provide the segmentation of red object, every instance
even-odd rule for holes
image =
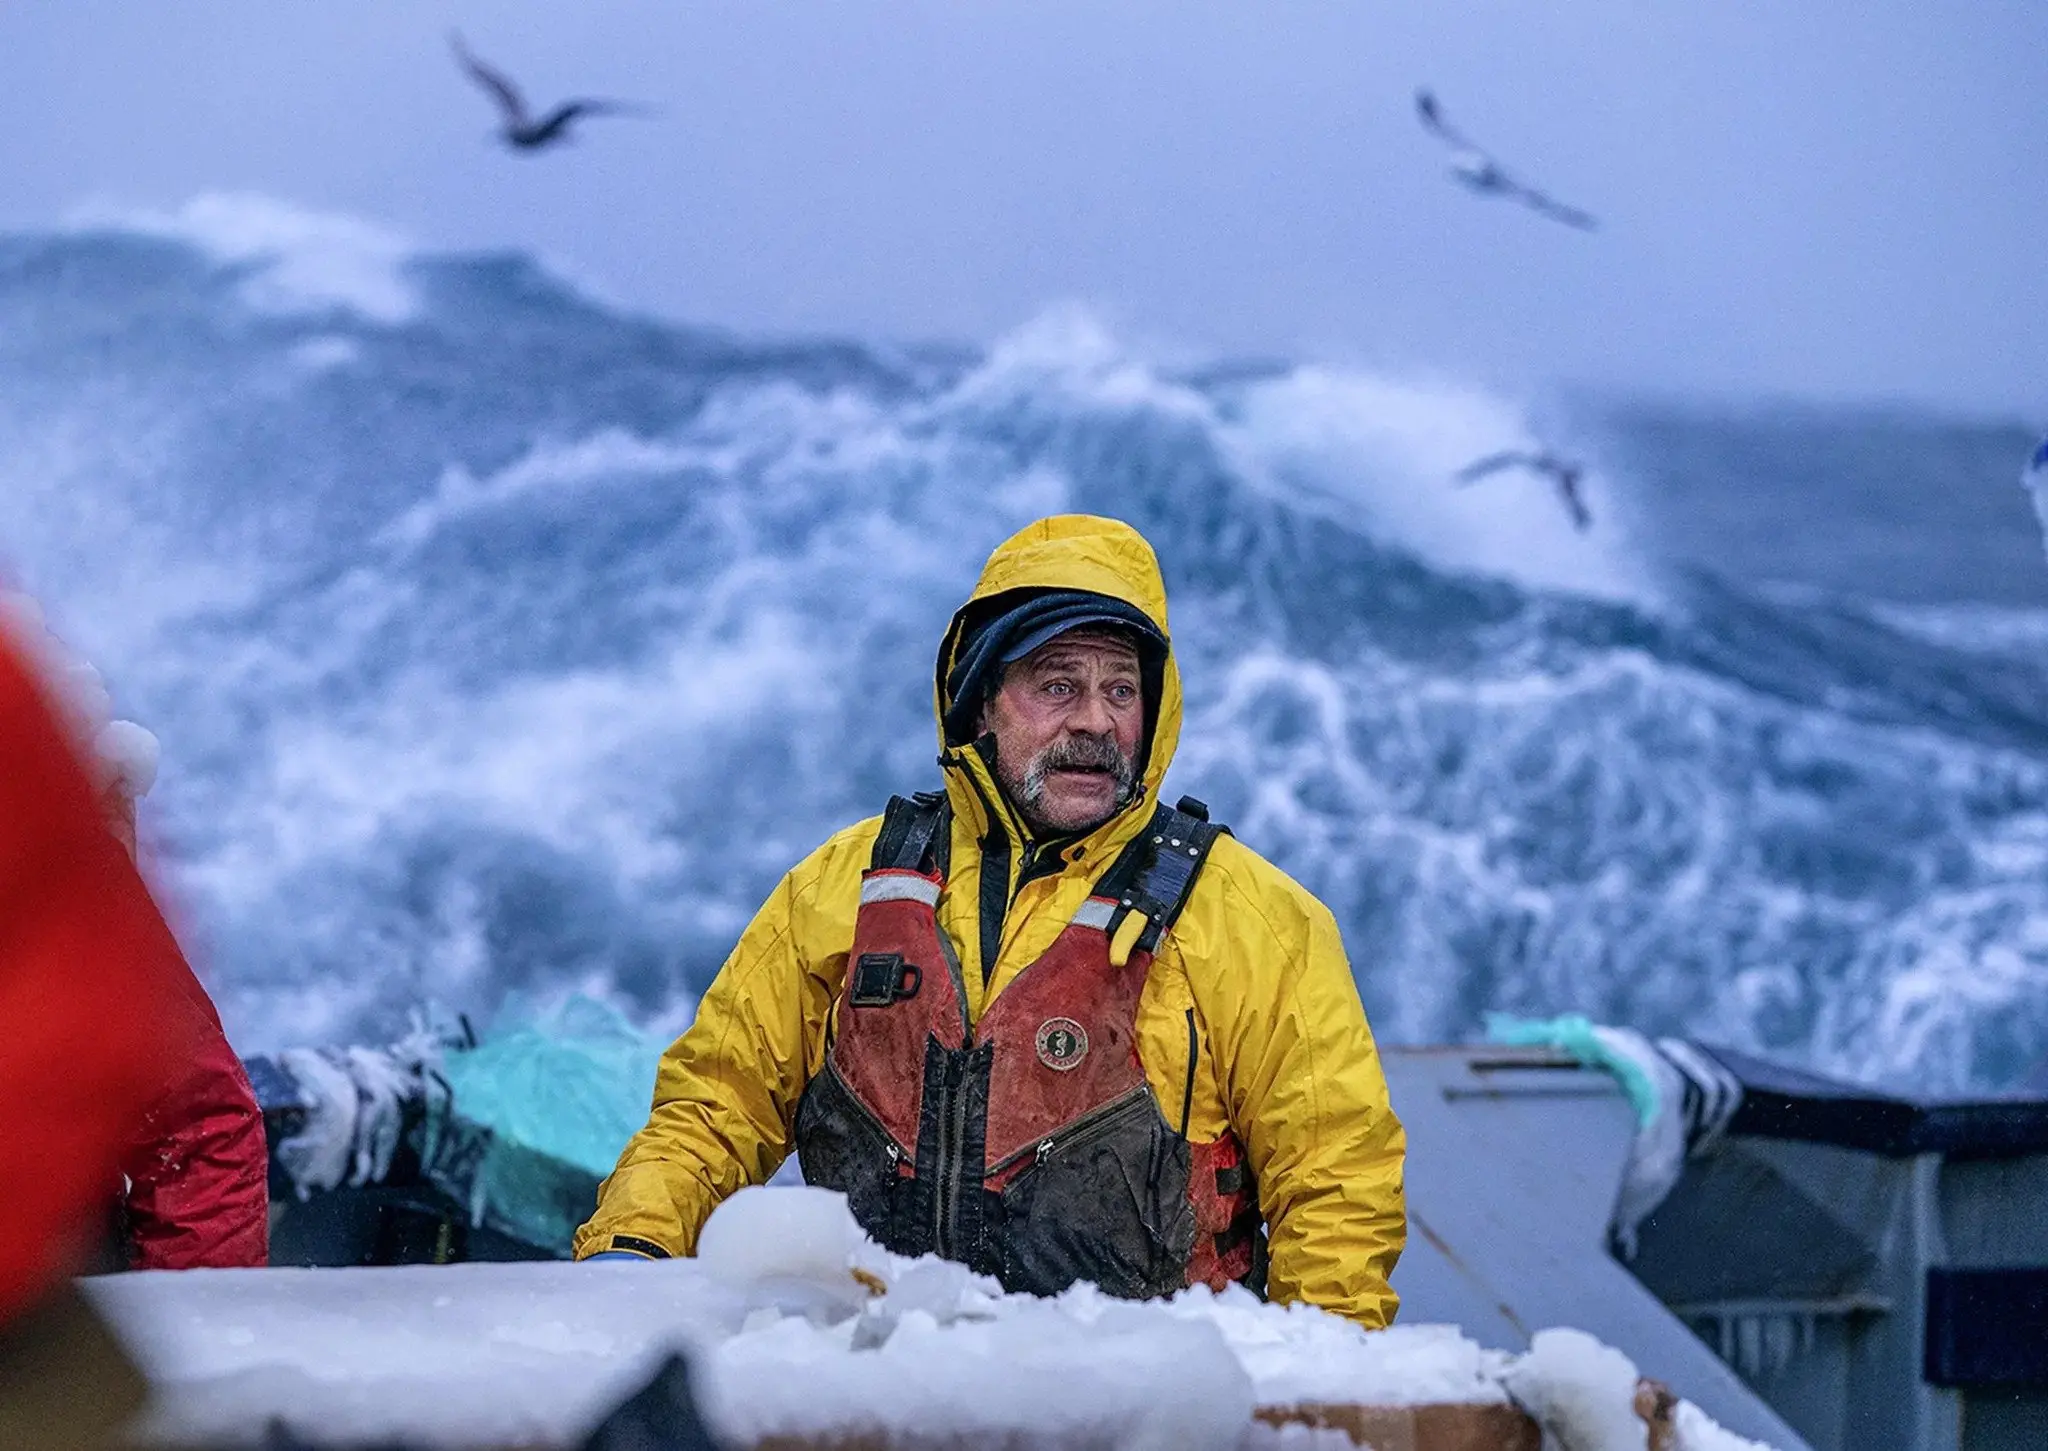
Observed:
[[[182,1056],[168,1066],[126,1142],[120,1169],[130,1183],[125,1203],[130,1264],[135,1269],[175,1269],[262,1266],[268,1262],[268,1153],[262,1116],[239,1059],[226,1040],[212,1002],[180,956],[174,992],[165,1008],[173,1039],[186,1045]]]
[[[124,1164],[136,1165],[138,1247],[143,1263],[247,1263],[261,1258],[261,1240],[250,1243],[248,1180],[253,1142],[258,1204],[263,1184],[261,1123],[238,1064],[223,1073],[219,1023],[129,858],[106,827],[91,784],[53,709],[9,641],[0,635],[0,1025],[0,1306],[0,1320],[8,1319],[81,1263],[105,1230],[107,1210],[120,1199]],[[216,1250],[236,1256],[231,1262],[204,1258]]]

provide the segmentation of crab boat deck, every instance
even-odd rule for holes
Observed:
[[[1612,1078],[1545,1050],[1456,1047],[1386,1050],[1392,1099],[1409,1129],[1410,1242],[1396,1277],[1404,1323],[1453,1323],[1481,1344],[1522,1351],[1540,1328],[1573,1325],[1616,1347],[1732,1431],[1789,1451],[1843,1451],[1880,1444],[1903,1451],[2035,1451],[2048,1444],[2048,1189],[2048,1099],[1931,1104],[1878,1095],[1724,1051],[1714,1056],[1744,1084],[1744,1100],[1718,1150],[1689,1164],[1674,1192],[1642,1226],[1638,1254],[1626,1265],[1608,1249],[1608,1220],[1636,1132],[1633,1113]],[[402,1145],[382,1182],[298,1198],[281,1181],[273,1250],[278,1264],[337,1265],[560,1258],[564,1231],[594,1202],[596,1176],[465,1124],[454,1104],[453,1129],[423,1136],[420,1106],[408,1106]],[[305,1114],[287,1079],[259,1060],[250,1067],[276,1131]]]

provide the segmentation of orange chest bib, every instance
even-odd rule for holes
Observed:
[[[935,1252],[997,1276],[1010,1288],[1050,1294],[1081,1278],[1128,1297],[1169,1293],[1190,1283],[1255,1279],[1262,1260],[1256,1201],[1235,1136],[1193,1145],[1166,1123],[1137,1052],[1136,1013],[1157,942],[1185,900],[1216,830],[1188,814],[1160,808],[1145,836],[1110,871],[1046,951],[1009,984],[970,1031],[961,968],[935,917],[944,884],[923,846],[937,828],[900,820],[916,802],[893,806],[862,894],[827,1065],[807,1090],[798,1121],[798,1148],[807,1180],[845,1191],[862,1226],[899,1254]],[[1127,953],[1112,951],[1113,934],[1134,912],[1146,919]]]

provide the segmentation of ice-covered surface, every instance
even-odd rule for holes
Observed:
[[[1697,1406],[1688,1401],[1681,1401],[1676,1410],[1674,1421],[1678,1444],[1673,1451],[1772,1451],[1766,1444],[1736,1434],[1717,1424]]]
[[[273,1156],[298,1200],[340,1188],[383,1182],[396,1163],[402,1177],[415,1174],[462,1206],[470,1221],[513,1236],[536,1248],[567,1256],[574,1228],[590,1211],[596,1186],[647,1114],[662,1041],[639,1033],[602,1002],[574,997],[536,1014],[510,1012],[477,1043],[465,1024],[425,1022],[392,1046],[296,1047],[250,1060],[265,1106],[294,1109],[298,1125],[273,1145]]]
[[[276,1055],[275,1063],[295,1084],[303,1121],[295,1132],[272,1146],[273,1156],[297,1197],[384,1180],[403,1136],[408,1105],[445,1109],[447,1095],[433,1073],[439,1059],[438,1045],[423,1036],[394,1048],[337,1047],[291,1049]]]
[[[1529,1352],[1506,1365],[1501,1376],[1516,1400],[1572,1451],[1645,1451],[1648,1432],[1633,1403],[1639,1376],[1635,1366],[1620,1352],[1577,1330],[1549,1328],[1534,1335]]]
[[[114,720],[103,727],[94,739],[95,753],[110,777],[110,783],[124,796],[132,800],[144,797],[155,784],[160,764],[160,743],[153,733],[132,721]]]
[[[331,1438],[401,1436],[429,1445],[567,1444],[676,1347],[691,1352],[707,1422],[732,1442],[860,1429],[1033,1437],[1046,1446],[1076,1443],[1181,1451],[1275,1443],[1251,1426],[1254,1406],[1498,1404],[1511,1394],[1550,1426],[1564,1451],[1642,1451],[1642,1425],[1631,1410],[1637,1375],[1625,1357],[1574,1331],[1544,1332],[1526,1357],[1482,1349],[1448,1326],[1417,1325],[1373,1334],[1311,1308],[1264,1305],[1245,1293],[1192,1292],[1166,1304],[1117,1302],[1084,1285],[1050,1300],[1008,1295],[956,1265],[888,1256],[854,1231],[841,1199],[821,1191],[760,1189],[733,1198],[706,1227],[704,1260],[137,1274],[87,1282],[161,1390],[148,1433],[162,1443],[247,1444],[275,1417]],[[1741,1451],[1695,1411],[1677,1451]]]
[[[1647,1425],[1633,1404],[1639,1381],[1639,1370],[1624,1354],[1575,1329],[1554,1328],[1537,1332],[1527,1354],[1504,1361],[1500,1378],[1515,1401],[1537,1418],[1562,1451],[1645,1451],[1650,1439]],[[1680,1399],[1673,1416],[1674,1451],[1769,1451],[1769,1447],[1726,1431],[1692,1403]]]
[[[882,1426],[971,1435],[1026,1434],[1048,1447],[1081,1442],[1144,1448],[1232,1448],[1248,1426],[1254,1403],[1250,1381],[1212,1325],[1164,1316],[1154,1307],[1110,1303],[1083,1320],[1065,1302],[1022,1300],[995,1316],[941,1323],[923,1310],[904,1313],[887,1338],[869,1349],[851,1349],[856,1320],[826,1329],[786,1316],[743,1332],[720,1345],[706,1360],[705,1397],[709,1423],[744,1442],[772,1435]]]
[[[400,1436],[437,1446],[565,1444],[650,1373],[668,1345],[715,1343],[737,1329],[745,1312],[739,1302],[688,1264],[653,1266],[630,1276],[566,1262],[368,1269],[156,1272],[89,1280],[88,1290],[128,1341],[160,1391],[149,1424],[151,1438],[179,1444],[254,1445],[273,1416],[317,1436],[368,1440]]]
[[[1400,1406],[1439,1403],[1500,1403],[1507,1398],[1497,1378],[1501,1359],[1449,1325],[1401,1325],[1372,1334],[1353,1323],[1306,1305],[1280,1306],[1263,1302],[1235,1285],[1220,1294],[1197,1288],[1170,1302],[1171,1313],[1215,1325],[1251,1378],[1260,1405],[1361,1404]]]

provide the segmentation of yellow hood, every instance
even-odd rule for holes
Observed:
[[[1140,790],[1120,815],[1096,832],[1128,833],[1114,830],[1130,818],[1148,815],[1177,746],[1182,714],[1181,688],[1176,661],[1171,649],[1164,583],[1153,549],[1135,529],[1121,521],[1088,515],[1058,515],[1033,522],[997,547],[985,564],[974,591],[953,618],[938,651],[934,699],[943,762],[972,774],[988,791],[995,789],[983,762],[972,750],[948,745],[942,720],[951,702],[946,687],[967,625],[985,602],[1016,591],[1049,589],[1089,591],[1139,608],[1170,642],[1162,671],[1156,717],[1146,749]],[[982,819],[981,803],[956,790],[957,772],[948,772],[956,812]]]

